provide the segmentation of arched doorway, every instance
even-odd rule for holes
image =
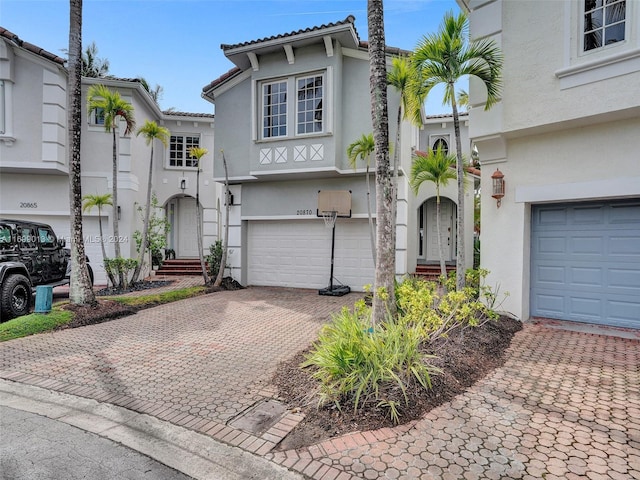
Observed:
[[[418,263],[427,264],[440,262],[440,257],[438,247],[436,216],[436,198],[432,197],[421,204],[418,210],[418,250],[417,255]],[[456,219],[457,211],[456,204],[450,199],[442,196],[440,208],[441,214],[441,231],[445,262],[451,262],[455,261],[456,255]]]
[[[170,229],[167,240],[167,248],[172,249],[175,253],[177,258],[198,258],[197,224],[196,201],[194,197],[188,196],[181,197],[174,197],[168,200],[165,206],[166,215],[170,225]]]

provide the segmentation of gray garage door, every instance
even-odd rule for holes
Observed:
[[[569,320],[625,327],[640,328],[640,199],[633,201],[620,201],[534,206],[532,210],[531,283],[531,316]]]

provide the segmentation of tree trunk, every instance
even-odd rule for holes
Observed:
[[[103,229],[102,224],[102,219],[101,208],[102,207],[98,206],[99,224],[99,232],[100,236],[103,259],[107,259],[106,249],[104,239]],[[115,279],[112,274],[111,270],[107,270],[108,278],[112,286],[115,286]]]
[[[199,187],[200,165],[200,159],[198,159],[197,173],[196,196],[197,229],[197,234],[198,248],[200,263],[203,275],[204,284],[208,285],[210,281],[206,266],[206,263],[204,257],[203,245],[202,230],[202,212],[199,199]]]
[[[440,261],[441,275],[446,277],[446,264],[444,258],[444,253],[442,240],[441,213],[441,200],[438,186],[436,186],[436,227],[438,238],[438,245]]]
[[[377,245],[372,321],[374,325],[385,320],[387,315],[395,316],[396,308],[394,288],[395,272],[395,246],[392,242],[394,226],[392,222],[393,189],[392,174],[390,170],[387,92],[387,83],[383,5],[382,0],[368,0],[368,18],[371,108],[375,148],[376,172]]]
[[[214,286],[219,287],[222,282],[227,259],[229,228],[230,202],[230,199],[228,183],[228,172],[226,159],[223,151],[222,153],[223,164],[225,175],[225,195],[226,199],[225,206],[225,227],[224,240],[222,248],[222,255],[219,269],[217,277],[214,283]]]
[[[118,180],[117,182],[118,174],[118,161],[117,154],[116,131],[116,125],[115,123],[111,126],[112,130],[112,140],[113,138],[112,147],[113,160],[112,171],[112,189],[113,211],[112,220],[113,218],[113,231],[114,239],[113,237],[115,252],[115,258],[121,258],[121,252],[119,240],[119,230],[118,207]],[[125,288],[125,279],[122,271],[118,271],[119,287]]]
[[[464,168],[462,155],[460,127],[457,106],[455,96],[454,86],[452,83],[449,87],[452,91],[451,99],[453,114],[454,128],[456,143],[456,150],[457,194],[458,203],[457,208],[456,233],[457,248],[456,259],[456,290],[462,290],[465,286],[465,250],[464,246],[465,242],[464,223],[465,219],[464,200]]]
[[[144,254],[147,248],[149,225],[150,220],[151,200],[153,166],[153,137],[151,140],[151,154],[149,164],[148,180],[146,200],[146,205],[142,236],[142,240],[139,255],[138,264],[135,269],[131,282],[133,283],[137,281],[142,269],[144,258]]]
[[[71,304],[90,305],[97,303],[93,290],[88,272],[84,244],[82,218],[81,161],[81,88],[82,22],[82,0],[70,0],[69,57],[68,65],[69,71],[67,87],[68,121],[68,161],[70,172],[70,208],[71,234],[70,243],[72,267],[71,271],[69,296]]]

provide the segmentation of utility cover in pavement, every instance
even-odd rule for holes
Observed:
[[[229,423],[230,426],[237,428],[256,435],[261,435],[278,422],[284,416],[286,409],[284,404],[275,400],[267,400],[259,403]]]

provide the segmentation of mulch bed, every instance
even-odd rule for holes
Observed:
[[[400,393],[397,399],[402,400],[400,424],[421,418],[430,410],[452,399],[496,368],[504,364],[506,351],[514,334],[523,327],[519,321],[506,317],[502,317],[497,321],[488,322],[479,327],[453,331],[448,338],[441,338],[425,349],[425,353],[437,355],[430,363],[442,370],[441,374],[432,376],[432,388],[428,390],[415,387],[407,390],[408,404],[404,403]],[[317,389],[317,381],[312,378],[309,369],[302,370],[299,365],[304,361],[308,348],[289,360],[280,364],[272,380],[278,389],[278,394],[290,409],[304,413],[306,418],[276,447],[281,450],[293,449],[318,443],[329,438],[343,435],[350,432],[372,430],[395,425],[385,410],[368,405],[356,412],[347,404],[343,405],[341,411],[332,404],[318,408],[317,399],[313,394]]]
[[[158,305],[156,302],[149,302],[143,305],[133,306],[124,305],[113,300],[97,298],[97,305],[91,306],[85,306],[66,304],[61,308],[74,312],[74,319],[70,322],[64,325],[57,327],[58,330],[102,323],[108,321],[134,314],[141,310]],[[119,295],[136,291],[144,291],[168,285],[174,281],[141,281],[132,285],[127,289],[122,289],[106,288],[96,292],[96,296],[113,295]],[[226,290],[236,290],[245,288],[230,277],[224,277],[221,287],[216,287],[210,286],[206,288],[204,293],[211,293]]]

